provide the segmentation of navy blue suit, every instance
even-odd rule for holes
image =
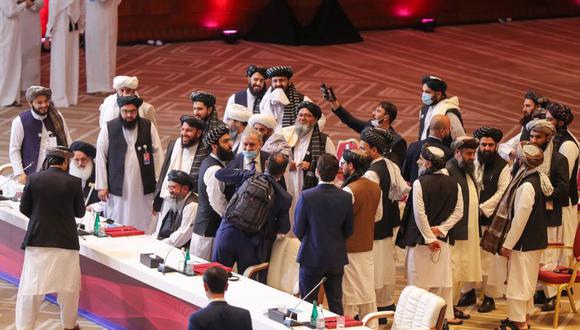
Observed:
[[[421,153],[422,148],[425,143],[429,143],[431,145],[442,149],[445,155],[445,159],[446,161],[452,158],[453,156],[451,149],[447,146],[440,140],[434,137],[430,136],[426,138],[426,139],[414,142],[410,145],[407,151],[403,165],[401,169],[402,175],[405,180],[412,183],[418,178],[418,170],[419,168],[417,162]]]
[[[226,168],[231,169],[243,169],[244,157],[243,153],[238,153],[229,163],[228,161]],[[226,199],[228,202],[241,185],[243,181],[240,181],[233,184],[226,182],[227,185],[233,186],[233,189],[229,189],[229,191],[226,195]],[[260,163],[262,174],[265,170],[265,161],[269,158],[270,154],[264,151],[260,151]]]
[[[292,197],[281,187],[273,176],[265,174],[267,178],[274,190],[273,204],[269,214],[268,220],[260,232],[254,234],[244,233],[232,224],[224,217],[222,222],[217,232],[212,255],[212,260],[230,267],[237,262],[238,273],[242,274],[248,266],[254,265],[263,262],[269,261],[273,242],[275,241],[277,233],[286,233],[290,230],[289,209],[291,205]],[[255,174],[253,171],[225,168],[216,172],[216,178],[224,183],[239,186],[248,178]],[[265,275],[258,278],[263,282],[266,280]]]
[[[337,188],[332,184],[319,183],[316,187],[303,191],[297,204],[295,213],[294,232],[297,238],[302,242],[298,254],[297,261],[300,265],[299,283],[301,296],[304,297],[324,277],[328,278],[324,284],[330,310],[337,314],[342,315],[342,280],[344,265],[348,263],[345,240],[353,233],[353,217],[352,198],[350,194]],[[318,289],[305,300],[311,302],[317,297]]]
[[[226,301],[214,301],[209,303],[206,307],[199,310],[190,315],[189,319],[188,330],[213,330],[230,329],[249,330],[253,329],[250,314],[247,310],[229,305]]]

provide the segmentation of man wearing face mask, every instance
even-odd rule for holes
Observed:
[[[266,114],[255,114],[250,117],[248,124],[250,129],[254,129],[261,134],[263,143],[262,150],[272,153],[278,151],[287,156],[291,154],[291,149],[283,135],[274,131],[276,124],[276,119],[272,115]]]
[[[227,102],[226,109],[224,115],[224,120],[227,120],[228,114],[228,109],[231,105],[236,104],[246,107],[252,114],[260,113],[260,103],[267,89],[267,85],[266,83],[267,77],[266,68],[256,66],[253,64],[246,69],[246,72],[248,87],[244,90],[239,91],[230,96]]]
[[[248,121],[252,114],[247,108],[241,105],[235,104],[231,104],[226,109],[226,113],[224,117],[226,123],[229,129],[230,138],[232,139],[233,147],[233,151],[235,155],[239,153],[243,150],[240,148],[243,133],[246,129],[248,125]]]
[[[359,133],[366,127],[375,127],[383,129],[389,132],[392,136],[392,140],[385,153],[387,158],[388,158],[400,167],[404,164],[403,163],[407,149],[407,142],[397,133],[392,125],[396,118],[398,110],[393,103],[385,101],[381,101],[372,112],[371,119],[366,121],[358,119],[348,112],[338,100],[335,100],[330,102],[333,113],[338,116],[341,121],[349,127]]]
[[[446,168],[450,176],[456,179],[461,188],[463,203],[463,213],[462,217],[453,228],[453,234],[456,241],[452,251],[452,259],[454,287],[454,302],[458,302],[458,306],[464,306],[463,299],[459,300],[459,294],[461,290],[461,285],[472,282],[480,282],[482,278],[481,259],[479,243],[479,199],[477,185],[474,175],[474,163],[478,142],[475,138],[467,136],[460,136],[453,142],[451,147],[454,153],[454,157],[446,163]],[[454,306],[454,314],[456,318],[463,319],[467,319],[471,317]]]
[[[424,76],[421,81],[422,85],[422,95],[421,97],[423,104],[419,112],[420,120],[419,141],[427,138],[431,120],[436,115],[445,115],[449,117],[451,130],[449,136],[445,139],[444,143],[449,146],[457,137],[465,135],[465,130],[463,126],[463,121],[459,106],[459,101],[457,96],[447,98],[447,83],[440,78],[433,76]]]

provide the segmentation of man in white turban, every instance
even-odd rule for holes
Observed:
[[[113,80],[113,87],[117,92],[107,97],[99,107],[100,115],[99,124],[101,129],[102,128],[106,127],[106,123],[111,120],[115,119],[119,117],[120,110],[117,104],[117,98],[121,96],[139,96],[137,90],[139,83],[138,78],[134,76],[116,76]],[[151,104],[144,102],[139,108],[139,117],[150,120],[157,128],[156,113],[155,108]]]
[[[229,104],[226,108],[224,119],[229,129],[229,133],[233,143],[233,151],[235,155],[243,149],[239,148],[242,134],[247,127],[249,118],[252,116],[252,112],[246,107],[242,105],[236,104]]]
[[[273,153],[277,151],[289,157],[291,149],[283,135],[275,132],[276,120],[271,114],[255,114],[250,117],[248,124],[248,127],[259,132],[263,138],[263,142],[262,151]]]

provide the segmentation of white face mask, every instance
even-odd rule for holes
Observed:
[[[371,120],[371,124],[373,127],[377,127],[381,125],[387,117],[387,116],[386,114],[383,118],[378,120],[376,119]]]
[[[290,102],[287,96],[282,88],[277,88],[272,91],[271,96],[271,102],[274,103],[280,103],[284,105],[286,105],[290,104]]]

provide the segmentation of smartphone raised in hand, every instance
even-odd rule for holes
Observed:
[[[323,81],[320,86],[320,88],[322,95],[325,100],[329,102],[332,102],[336,101],[336,97],[335,95],[332,87],[328,86],[327,86]]]

